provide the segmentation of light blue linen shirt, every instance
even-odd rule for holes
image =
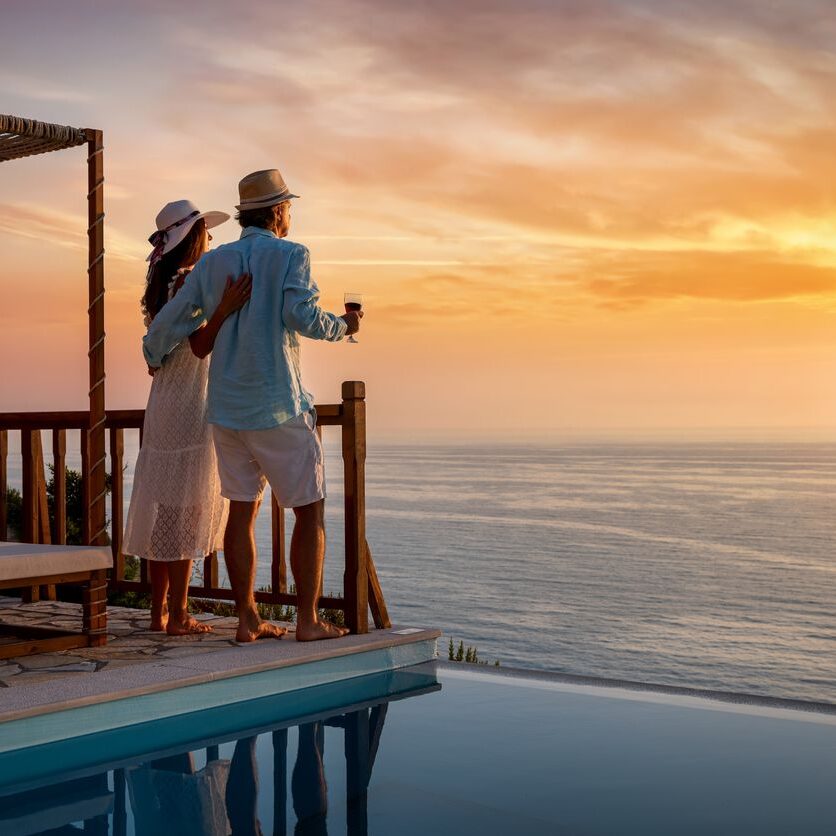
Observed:
[[[264,429],[277,426],[313,408],[313,396],[303,388],[300,364],[300,337],[338,342],[345,336],[347,325],[341,317],[324,311],[318,304],[319,290],[310,273],[309,251],[305,246],[285,240],[262,228],[246,227],[238,241],[218,247],[200,259],[176,295],[157,313],[142,343],[147,365],[161,367],[166,355],[210,318],[221,299],[228,275],[236,278],[245,271],[253,275],[250,301],[224,321],[217,336],[211,358],[208,388],[208,421],[233,429]]]

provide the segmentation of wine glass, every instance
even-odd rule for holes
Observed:
[[[346,312],[358,312],[362,310],[363,302],[363,296],[361,293],[351,292],[344,293],[344,302]],[[350,335],[346,341],[350,343],[357,343],[359,342],[354,335]]]

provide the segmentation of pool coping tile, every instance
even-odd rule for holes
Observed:
[[[18,685],[0,690],[0,724],[36,716],[227,679],[322,662],[390,648],[435,641],[442,635],[438,629],[424,629],[404,635],[394,633],[403,627],[394,627],[327,641],[298,643],[293,640],[261,640],[247,646],[224,647],[214,651],[203,652],[191,658],[180,655],[167,660],[162,653],[126,666],[92,672],[68,672],[62,680]]]

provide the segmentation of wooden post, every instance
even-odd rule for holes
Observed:
[[[92,540],[92,529],[90,509],[91,483],[90,468],[90,430],[86,428],[79,431],[80,443],[82,487],[82,524],[81,535],[82,543],[89,544]]]
[[[53,451],[54,485],[53,542],[57,544],[66,544],[67,532],[66,483],[66,430],[52,430]]]
[[[24,429],[21,433],[22,481],[22,520],[21,541],[29,543],[36,543],[38,530],[37,471],[38,459],[35,444],[35,434],[40,432],[36,430]]]
[[[111,493],[111,539],[113,558],[113,577],[117,580],[124,580],[124,556],[122,552],[124,486],[123,481],[124,453],[124,431],[120,428],[110,428]]]
[[[368,585],[365,525],[365,467],[366,445],[365,404],[365,384],[360,381],[347,381],[342,383],[343,412],[342,435],[342,449],[344,464],[345,515],[345,559],[344,590],[346,623],[352,633],[368,633]]]
[[[218,563],[218,556],[215,550],[205,557],[203,568],[203,588],[207,590],[218,588],[219,584]]]
[[[42,446],[41,431],[36,431],[34,435],[36,463],[37,505],[37,542],[43,544],[51,544],[51,539],[47,491],[46,490],[46,473]],[[56,584],[45,584],[43,589],[45,600],[56,600]]]
[[[82,606],[82,613],[83,631],[88,635],[88,646],[105,646],[107,639],[107,582],[106,571],[102,569],[93,572],[90,580],[83,589]]]
[[[21,537],[22,542],[31,543],[38,543],[38,459],[35,439],[40,437],[40,430],[23,429],[21,433],[22,481],[22,514]],[[40,601],[40,590],[38,586],[33,586],[22,589],[22,599],[25,604]]]
[[[0,541],[5,541],[7,538],[7,528],[8,510],[7,506],[8,496],[8,477],[7,468],[8,446],[8,434],[7,430],[0,430]]]
[[[41,431],[35,431],[34,438],[36,463],[37,509],[37,542],[43,544],[49,544],[51,539],[45,472],[41,435]]]
[[[287,593],[287,570],[285,550],[285,518],[284,509],[279,506],[271,490],[272,528],[272,547],[271,584],[273,593]]]
[[[103,140],[101,130],[86,129],[88,148],[88,286],[89,300],[88,313],[89,335],[89,482],[87,502],[89,544],[104,545],[107,541],[105,500],[106,494],[105,424],[104,281],[104,203]]]

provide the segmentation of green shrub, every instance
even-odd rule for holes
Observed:
[[[457,648],[454,642],[454,638],[450,637],[448,643],[448,647],[447,652],[449,661],[462,662],[472,664],[487,665],[488,663],[479,660],[477,647],[465,646],[462,640],[459,643]],[[493,665],[498,668],[501,664],[497,659]]]
[[[65,468],[66,490],[67,545],[82,545],[83,507],[83,490],[81,473],[69,468]],[[23,527],[22,496],[17,489],[9,487],[7,491],[7,538],[20,541]],[[54,466],[50,464],[48,468],[50,475],[46,485],[47,500],[50,529],[53,529],[55,514],[55,481]],[[112,485],[111,473],[106,475],[106,493],[110,493]],[[111,541],[108,535],[107,543]]]

